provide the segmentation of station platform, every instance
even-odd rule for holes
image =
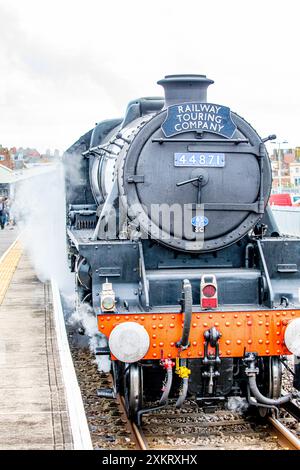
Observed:
[[[17,230],[6,230],[0,231],[0,392],[0,449],[23,449],[47,450],[54,449],[60,450],[73,448],[72,434],[64,387],[53,318],[53,306],[50,286],[39,281],[35,275],[27,255],[23,251],[21,244],[17,237]],[[11,245],[9,251],[4,252]]]
[[[16,239],[18,235],[18,230],[15,226],[14,228],[9,227],[5,227],[5,229],[4,230],[0,230],[0,258]]]

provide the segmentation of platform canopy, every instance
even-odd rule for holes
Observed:
[[[56,170],[56,164],[45,164],[19,170],[12,170],[0,164],[0,184],[12,184],[17,182],[23,180],[46,173]]]

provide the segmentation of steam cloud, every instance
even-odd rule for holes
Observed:
[[[65,205],[63,171],[61,164],[56,164],[49,172],[24,180],[17,189],[13,206],[12,211],[22,232],[22,242],[30,258],[38,278],[43,282],[54,278],[58,284],[61,292],[71,295],[73,285],[73,277],[69,272],[67,264],[66,249],[65,222]]]
[[[107,340],[99,333],[95,316],[91,308],[85,304],[78,305],[76,301],[74,275],[70,273],[67,262],[66,237],[66,229],[65,196],[63,166],[59,162],[47,172],[21,182],[16,191],[15,198],[11,211],[17,222],[22,234],[22,243],[29,256],[37,277],[43,282],[55,279],[58,285],[63,298],[64,311],[67,322],[74,329],[82,325],[89,340],[89,345],[92,352],[96,346],[105,346]],[[101,356],[101,362],[98,366],[101,370],[108,371],[110,367],[110,362],[108,358]],[[75,168],[73,172],[74,179],[79,176]]]

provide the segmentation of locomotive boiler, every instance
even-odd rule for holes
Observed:
[[[111,356],[115,389],[99,392],[107,397],[117,392],[124,395],[128,416],[137,421],[149,407],[163,406],[169,402],[180,408],[187,398],[194,398],[200,405],[221,406],[232,397],[241,397],[263,414],[291,399],[292,394],[281,396],[282,369],[287,355],[295,355],[294,385],[299,391],[300,321],[299,279],[300,239],[281,236],[268,203],[272,182],[271,167],[265,141],[275,139],[273,135],[262,139],[248,122],[225,105],[207,102],[207,88],[214,82],[203,75],[169,75],[158,82],[164,89],[164,98],[154,97],[141,98],[130,102],[123,118],[103,121],[81,137],[64,155],[67,207],[67,232],[70,266],[76,274],[76,289],[80,302],[88,303],[93,310],[99,331],[107,340],[106,346],[97,348],[96,354]]]

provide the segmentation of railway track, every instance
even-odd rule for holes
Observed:
[[[73,346],[71,347],[77,375],[82,394],[94,449],[121,450],[206,450],[210,449],[227,450],[300,450],[300,409],[295,403],[287,405],[278,418],[259,419],[255,417],[245,417],[237,412],[225,410],[219,410],[213,413],[206,413],[194,402],[190,401],[180,410],[176,410],[175,406],[170,405],[165,408],[144,415],[141,426],[131,423],[127,418],[123,399],[119,397],[108,399],[97,397],[96,392],[97,388],[111,387],[112,383],[110,374],[98,373],[96,364],[88,350],[80,350]]]
[[[195,411],[187,408],[183,414],[176,413],[168,410],[164,413],[145,415],[142,427],[135,426],[134,431],[142,449],[160,450],[165,449],[188,450],[209,450],[213,449],[224,450],[300,450],[300,441],[282,421],[273,417],[266,420],[258,420],[254,418],[245,418],[238,414],[222,410],[218,411],[213,414],[207,414],[200,410]]]

